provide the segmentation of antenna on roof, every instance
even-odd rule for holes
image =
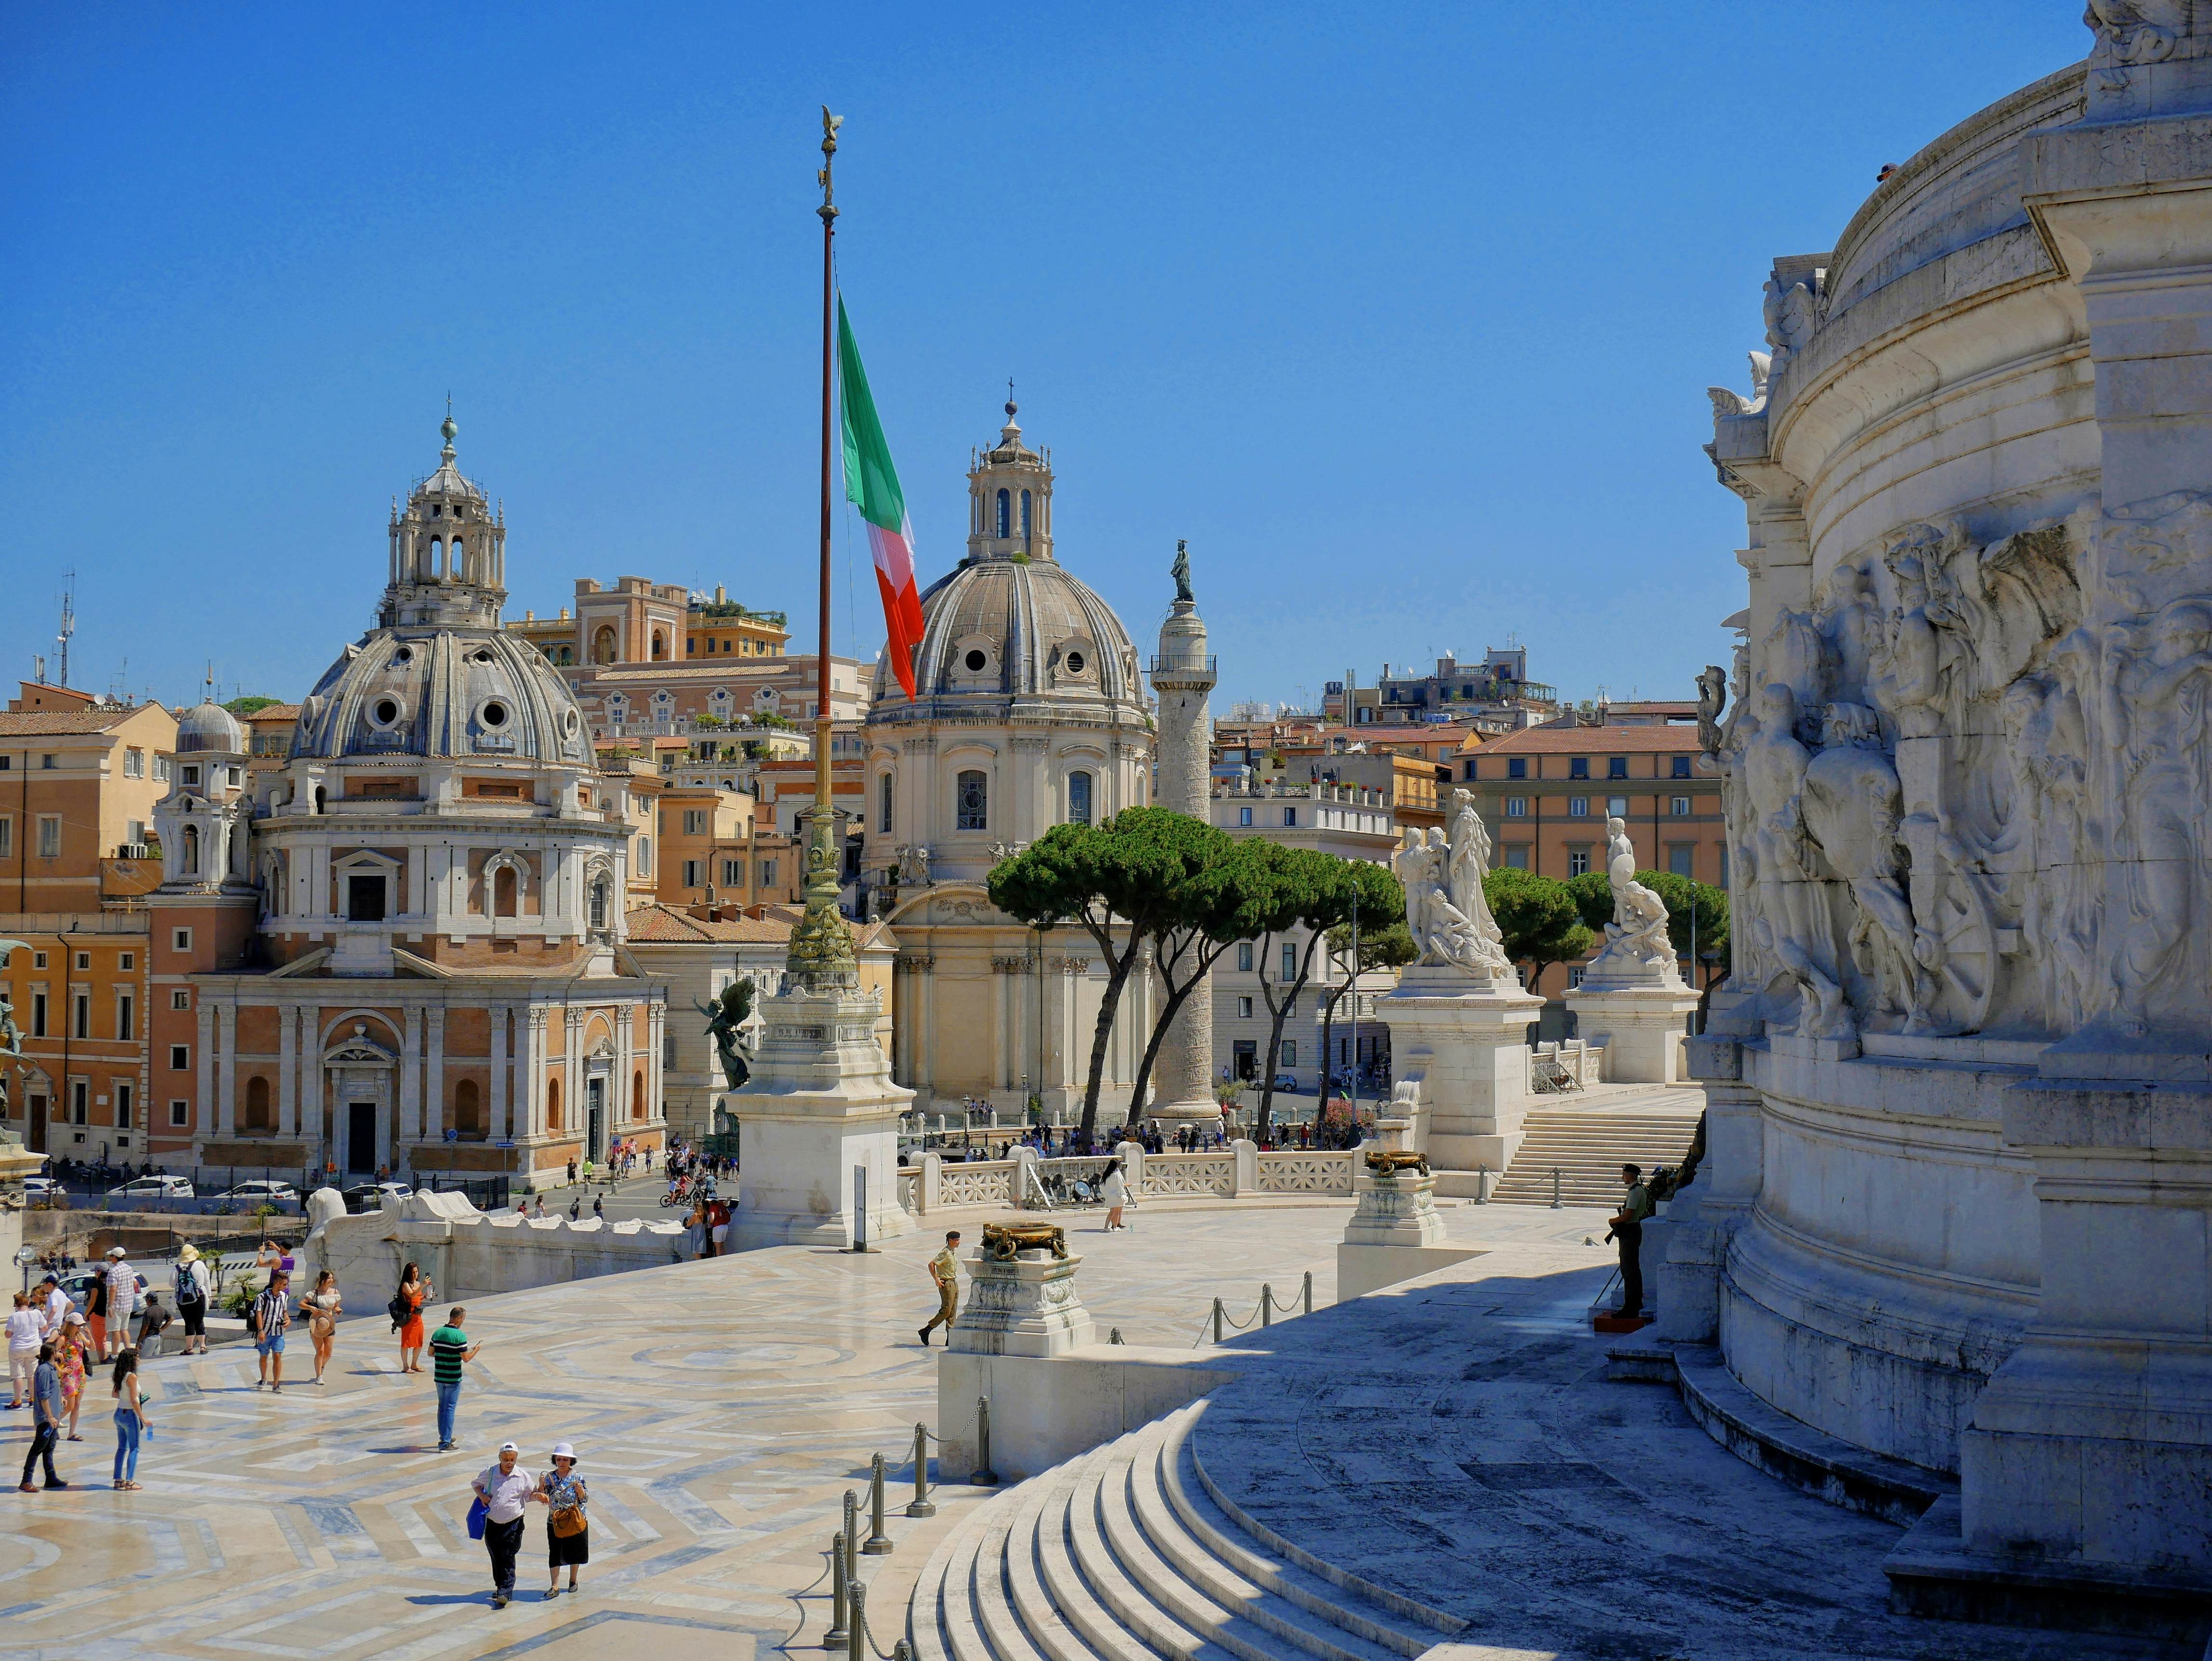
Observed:
[[[62,594],[59,630],[58,635],[58,678],[55,684],[66,688],[69,682],[69,660],[70,642],[75,630],[73,596],[75,574],[73,569],[64,575],[64,588]]]

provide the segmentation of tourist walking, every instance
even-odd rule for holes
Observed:
[[[105,1361],[130,1344],[130,1322],[140,1305],[136,1268],[128,1262],[124,1247],[116,1244],[107,1250],[106,1276],[109,1287],[109,1354],[100,1357]]]
[[[1637,1317],[1642,1313],[1643,1282],[1640,1262],[1641,1230],[1643,1220],[1652,1214],[1653,1208],[1637,1164],[1624,1164],[1620,1177],[1626,1190],[1621,1211],[1609,1219],[1608,1239],[1617,1241],[1623,1290],[1621,1304],[1613,1313],[1621,1317]]]
[[[464,1364],[475,1359],[482,1343],[471,1343],[463,1328],[465,1309],[456,1305],[449,1312],[446,1324],[430,1335],[436,1396],[440,1451],[449,1451],[454,1446],[457,1411],[462,1385]]]
[[[118,1491],[136,1491],[141,1487],[134,1479],[142,1438],[150,1428],[146,1419],[137,1371],[139,1357],[137,1349],[126,1346],[115,1359],[111,1386],[116,1402],[113,1415],[118,1439],[113,1468],[113,1488]]]
[[[41,1348],[33,1381],[33,1436],[23,1465],[19,1491],[36,1492],[32,1478],[38,1462],[43,1460],[46,1489],[66,1489],[70,1485],[58,1476],[53,1457],[55,1445],[59,1438],[64,1401],[61,1378],[52,1344]]]
[[[1120,1158],[1109,1160],[1102,1177],[1100,1189],[1102,1201],[1108,1209],[1104,1232],[1115,1232],[1127,1228],[1123,1214],[1127,1198],[1127,1187]]]
[[[568,1570],[568,1591],[573,1595],[578,1591],[578,1569],[589,1561],[588,1521],[585,1508],[589,1500],[585,1482],[576,1473],[577,1460],[571,1443],[557,1442],[551,1451],[552,1469],[541,1479],[533,1498],[548,1505],[549,1601],[559,1592],[559,1570],[565,1565]]]
[[[58,1371],[67,1415],[66,1440],[82,1441],[77,1425],[92,1342],[86,1317],[73,1310],[64,1317],[60,1337],[55,1345],[55,1362]]]
[[[406,1262],[390,1309],[398,1335],[402,1373],[420,1373],[426,1333],[422,1309],[435,1291],[433,1285],[414,1262]]]
[[[927,1267],[938,1290],[940,1305],[938,1312],[918,1330],[922,1347],[930,1347],[930,1332],[942,1323],[948,1330],[948,1341],[957,1312],[957,1247],[962,1238],[957,1231],[947,1232],[944,1249],[929,1261]]]
[[[9,1410],[19,1409],[30,1402],[33,1382],[40,1360],[40,1352],[45,1342],[42,1319],[28,1293],[20,1292],[14,1294],[14,1306],[6,1321],[12,1396],[7,1406]]]
[[[484,1534],[495,1586],[491,1603],[495,1609],[506,1607],[514,1593],[516,1560],[523,1533],[525,1508],[538,1486],[531,1474],[520,1467],[518,1445],[511,1441],[501,1444],[496,1462],[476,1476],[471,1486],[486,1507]]]
[[[301,1309],[307,1316],[314,1362],[313,1383],[319,1387],[334,1349],[336,1325],[343,1306],[333,1272],[325,1269],[319,1274],[311,1293],[301,1299]]]
[[[194,1245],[187,1242],[180,1250],[175,1274],[175,1299],[178,1313],[184,1325],[184,1354],[206,1354],[207,1345],[204,1322],[211,1298],[211,1282],[208,1266]]]
[[[249,1325],[254,1336],[260,1372],[256,1390],[266,1385],[272,1393],[281,1393],[283,1351],[292,1313],[289,1293],[289,1275],[282,1269],[271,1274],[267,1287],[253,1300]]]

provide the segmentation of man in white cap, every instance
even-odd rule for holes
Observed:
[[[501,1445],[496,1463],[479,1474],[471,1485],[487,1506],[484,1536],[495,1582],[492,1607],[502,1609],[514,1594],[517,1555],[522,1538],[524,1511],[538,1485],[532,1475],[519,1466],[519,1446],[510,1440]]]
[[[100,1359],[108,1360],[131,1343],[129,1323],[139,1304],[136,1269],[128,1263],[124,1247],[112,1245],[107,1250],[108,1308],[106,1330],[109,1345]]]

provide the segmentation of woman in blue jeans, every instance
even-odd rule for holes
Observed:
[[[116,1356],[112,1379],[112,1391],[117,1403],[113,1416],[118,1439],[113,1468],[113,1488],[118,1491],[137,1491],[141,1486],[134,1480],[142,1433],[150,1427],[146,1420],[137,1372],[138,1354],[135,1348],[125,1348]]]

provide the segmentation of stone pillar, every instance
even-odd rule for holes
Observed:
[[[1337,1302],[1347,1302],[1376,1290],[1456,1263],[1479,1252],[1445,1245],[1443,1220],[1433,1206],[1434,1175],[1414,1167],[1373,1171],[1358,1187],[1355,1206],[1337,1251]]]
[[[1046,1249],[1024,1250],[1006,1262],[988,1258],[979,1244],[964,1261],[970,1281],[965,1301],[945,1347],[949,1353],[1042,1358],[1062,1354],[1092,1342],[1093,1323],[1077,1292],[1073,1279],[1083,1258],[1073,1253],[1057,1257]]]
[[[487,1140],[495,1144],[506,1138],[510,1096],[510,1069],[507,1046],[511,1012],[506,1006],[495,1006],[489,1011],[489,1073],[486,1127]]]
[[[799,989],[763,1000],[763,1036],[745,1087],[722,1098],[738,1121],[744,1183],[731,1223],[732,1244],[743,1247],[783,1244],[847,1247],[854,1238],[854,1168],[866,1170],[866,1237],[873,1242],[906,1232],[913,1225],[897,1196],[896,1125],[915,1093],[892,1082],[887,1059],[875,1036],[881,1000],[872,992],[833,987],[816,993]]]
[[[398,1148],[420,1139],[422,1131],[422,1070],[423,1054],[423,1009],[411,1004],[404,1010],[401,1055],[398,1071],[397,1134],[390,1144],[382,1141],[384,1131],[380,1127],[376,1163],[383,1165],[388,1147],[392,1152],[392,1164],[395,1172],[398,1167]]]
[[[298,1013],[289,1006],[280,1006],[276,1011],[279,1035],[277,1134],[284,1138],[297,1135],[298,1129]]]
[[[445,1007],[441,1005],[429,1007],[426,1012],[425,1056],[425,1077],[420,1136],[423,1141],[434,1143],[442,1141],[444,1127]]]
[[[1178,599],[1162,628],[1151,678],[1158,702],[1157,805],[1206,822],[1210,817],[1210,749],[1212,735],[1207,698],[1217,680],[1216,661],[1206,651],[1207,633],[1192,600]],[[1174,1123],[1218,1119],[1219,1109],[1212,1090],[1212,1002],[1210,975],[1190,992],[1165,1036],[1155,1062],[1152,1101],[1145,1110],[1149,1116]],[[1158,995],[1164,1003],[1168,994],[1163,984]]]
[[[1764,1148],[1761,1098],[1756,1088],[1742,1080],[1742,1043],[1738,1037],[1704,1035],[1687,1041],[1691,1074],[1705,1090],[1705,1154],[1692,1184],[1676,1194],[1664,1217],[1666,1252],[1650,1283],[1656,1288],[1659,1337],[1662,1342],[1705,1344],[1718,1342],[1721,1278],[1730,1238],[1749,1220],[1764,1183]]]
[[[204,990],[198,997],[196,1019],[198,1111],[198,1129],[202,1136],[213,1136],[228,1129],[220,1119],[216,1086],[216,1018],[214,1003]],[[66,1079],[58,1086],[65,1110]]]
[[[218,1054],[216,1086],[221,1131],[226,1137],[235,1135],[236,1091],[236,1004],[228,1001],[217,1004],[216,1011]]]
[[[1420,1104],[1412,1141],[1433,1166],[1447,1170],[1504,1171],[1518,1149],[1527,1108],[1527,1025],[1537,1018],[1544,1001],[1509,979],[1480,980],[1450,966],[1418,965],[1405,971],[1396,991],[1376,1001],[1376,1012],[1390,1030],[1394,1072],[1398,1079],[1419,1081]]]
[[[1698,1007],[1698,996],[1674,975],[1671,986],[1659,981],[1645,986],[1618,985],[1592,990],[1590,983],[1565,994],[1565,1001],[1577,1015],[1578,1034],[1589,1043],[1603,1043],[1605,1081],[1672,1085],[1681,1081],[1681,1053],[1687,1018]]]

